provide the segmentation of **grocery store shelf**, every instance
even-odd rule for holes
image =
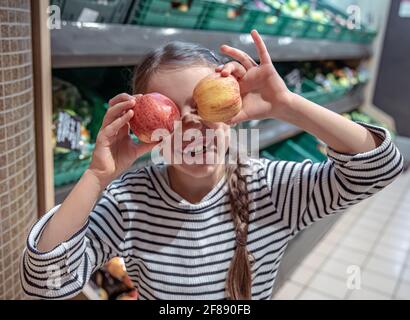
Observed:
[[[143,54],[170,41],[177,40],[198,43],[210,49],[218,51],[221,44],[225,43],[243,50],[256,57],[256,52],[250,35],[226,32],[170,28],[163,28],[128,25],[90,23],[62,22],[62,29],[54,29],[51,33],[52,55],[53,68],[91,67],[104,66],[124,66],[137,64]],[[284,37],[263,36],[273,61],[280,61],[368,58],[372,53],[371,45],[357,44],[353,43],[311,39],[300,39]]]
[[[261,122],[258,126],[254,127],[259,129],[259,149],[263,149],[273,144],[291,137],[301,132],[301,129],[288,123],[276,120],[266,120]],[[359,107],[364,101],[363,93],[364,95],[363,86],[358,86],[340,99],[324,105],[327,108],[338,113],[342,113],[351,111]]]

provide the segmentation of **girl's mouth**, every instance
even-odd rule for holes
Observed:
[[[211,141],[206,141],[206,139],[200,139],[200,141],[191,143],[183,147],[183,154],[185,155],[189,155],[192,157],[202,154],[206,153],[208,151],[212,151],[216,148],[215,147],[214,141],[210,140]]]

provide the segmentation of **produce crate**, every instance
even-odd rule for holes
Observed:
[[[298,136],[281,142],[273,145],[261,151],[261,156],[268,159],[273,160],[277,160],[277,159],[289,161],[301,162],[307,159],[309,159],[315,162],[321,162],[327,159],[326,157],[319,149],[320,144],[315,137],[309,135],[305,133]]]
[[[84,159],[80,159],[80,152],[74,151],[64,154],[54,154],[54,183],[55,187],[57,187],[71,183],[77,181],[82,175],[88,167],[91,161],[91,157]]]
[[[281,28],[279,34],[281,36],[295,37],[296,38],[305,37],[305,35],[308,30],[309,29],[312,22],[302,19],[297,19],[283,15],[279,18],[284,21],[281,24]]]
[[[333,87],[331,91],[327,93],[327,101],[325,102],[329,102],[337,100],[346,94],[349,89],[350,88],[339,86],[337,87]]]
[[[356,30],[353,35],[352,40],[354,42],[359,43],[368,44],[372,43],[377,34],[378,33],[374,31],[370,31],[363,29],[359,30]]]
[[[270,8],[270,12],[269,12],[255,8],[255,18],[251,29],[256,29],[261,33],[272,35],[315,38],[323,38],[325,34],[329,31],[332,26],[317,23],[309,18],[303,19],[299,19],[292,17],[281,11],[281,7],[275,7],[272,3],[265,1],[265,5]]]
[[[103,23],[116,23],[120,24],[126,22],[128,14],[133,5],[133,0],[107,0],[103,1],[99,0],[52,0],[51,3],[57,5],[61,8],[62,19],[68,21],[94,22]]]
[[[289,161],[301,162],[312,157],[310,154],[300,146],[295,143],[290,139],[284,141],[269,147],[261,151],[261,156],[272,160],[277,159]]]
[[[319,104],[323,103],[328,100],[326,100],[326,92],[318,85],[312,81],[304,78],[302,86],[302,91],[301,96],[302,96],[309,100]]]
[[[190,1],[188,0],[173,1],[165,0],[140,0],[137,7],[136,12],[133,16],[130,16],[129,23],[133,24],[150,26],[167,27],[190,28],[192,29],[197,28],[203,15],[204,15],[207,7],[205,1],[197,0]]]
[[[367,44],[369,44],[373,42],[377,35],[377,31],[367,31],[363,37],[361,38],[361,42]]]
[[[87,128],[90,132],[91,141],[95,142],[99,131],[103,122],[104,117],[108,108],[108,103],[103,100],[99,95],[94,92],[87,90],[83,88],[82,91],[85,97],[88,101],[90,103],[91,109],[92,121],[88,124]]]
[[[309,26],[307,30],[304,35],[304,37],[308,38],[317,39],[326,39],[327,35],[334,27],[333,25],[327,24],[322,24],[313,22],[309,22]]]
[[[342,28],[342,32],[340,37],[339,40],[345,42],[355,42],[356,37],[356,31],[348,29],[349,28]]]
[[[372,42],[377,34],[377,31],[369,31],[365,26],[361,26],[361,30],[352,30],[348,28],[339,25],[335,25],[334,29],[329,32],[326,37],[327,39],[340,41],[351,42],[363,43],[368,44]],[[336,15],[343,17],[344,19],[348,19],[348,15],[344,12],[330,5],[324,1],[318,1],[318,6],[322,9],[329,11]]]
[[[256,29],[259,33],[263,34],[272,35],[274,36],[279,35],[281,28],[282,30],[283,19],[278,15],[272,12],[271,13],[267,12],[260,11],[256,13],[256,17],[252,26],[251,29]]]
[[[206,0],[207,6],[206,14],[200,25],[200,29],[213,30],[237,32],[247,32],[251,29],[255,16],[256,10],[250,10],[247,6],[243,5],[239,5],[228,3],[223,3],[215,1]]]
[[[323,152],[325,145],[320,142],[316,137],[307,133],[302,133],[292,138],[292,142],[293,141],[300,146],[310,154],[313,162],[318,162],[325,161],[327,158],[326,154]]]
[[[345,87],[339,86],[334,86],[331,91],[324,90],[324,88],[313,81],[308,79],[304,79],[302,83],[302,91],[300,95],[309,100],[314,102],[318,104],[325,104],[337,100],[343,96],[349,89]],[[294,91],[294,88],[290,87],[288,88],[292,91]]]

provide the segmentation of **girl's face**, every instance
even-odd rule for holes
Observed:
[[[229,131],[230,127],[224,123],[213,123],[202,120],[197,113],[196,106],[193,99],[193,91],[198,82],[208,75],[214,72],[214,69],[206,66],[193,66],[189,67],[162,69],[153,75],[148,82],[147,93],[156,92],[163,94],[173,100],[180,110],[181,118],[182,130],[175,130],[171,144],[171,154],[172,158],[167,160],[175,169],[193,177],[198,178],[206,177],[216,173],[219,162],[209,163],[208,159],[223,159],[228,148],[229,140]],[[206,139],[206,133],[207,129],[212,129],[218,134],[218,138]],[[202,139],[195,137],[189,137],[189,133],[194,132],[201,133]],[[200,164],[194,163],[193,159],[202,159]],[[179,139],[180,143],[175,143],[176,139]],[[180,162],[175,162],[175,159],[180,159]]]

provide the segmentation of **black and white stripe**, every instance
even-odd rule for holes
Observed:
[[[21,280],[26,294],[40,298],[61,299],[68,298],[78,293],[89,279],[92,273],[114,256],[120,256],[124,258],[130,276],[138,289],[141,299],[227,299],[225,288],[226,274],[235,249],[234,232],[230,212],[227,184],[223,178],[199,204],[190,204],[169,188],[164,176],[165,166],[153,166],[134,172],[127,173],[110,185],[90,215],[88,222],[73,237],[49,252],[41,253],[35,247],[47,222],[58,209],[54,208],[35,224],[30,233],[21,264]],[[377,127],[366,126],[384,140],[379,147],[372,151],[355,155],[342,154],[328,148],[328,160],[322,163],[257,160],[250,161],[251,172],[248,181],[250,204],[250,217],[248,247],[257,260],[252,269],[252,299],[269,299],[281,259],[291,238],[312,223],[329,215],[340,212],[379,191],[393,181],[402,171],[403,160],[386,130]],[[59,273],[59,282],[52,282],[56,268]]]

